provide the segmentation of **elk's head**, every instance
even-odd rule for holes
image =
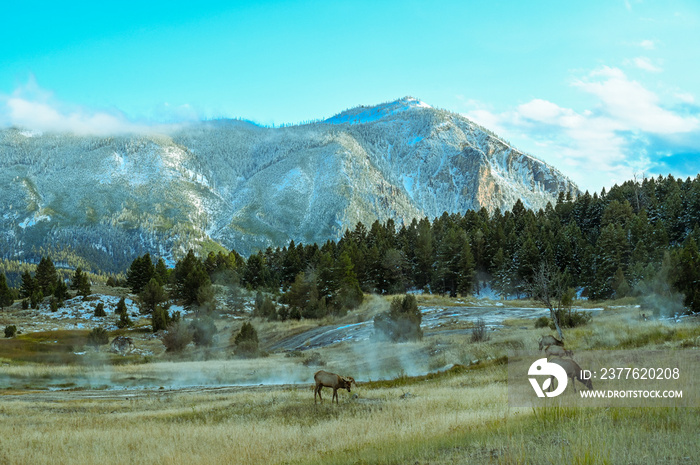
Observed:
[[[354,378],[350,377],[343,377],[344,387],[348,390],[346,391],[351,392],[351,386],[354,382],[356,385]]]

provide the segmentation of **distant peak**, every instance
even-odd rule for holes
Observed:
[[[324,121],[325,123],[338,124],[346,123],[351,124],[365,123],[379,120],[386,117],[410,110],[422,108],[429,109],[433,107],[420,100],[409,96],[407,96],[397,100],[372,106],[360,106],[346,110]]]
[[[431,106],[424,102],[416,98],[410,96],[406,96],[392,103],[401,104],[413,108],[413,107],[422,108],[432,108]]]

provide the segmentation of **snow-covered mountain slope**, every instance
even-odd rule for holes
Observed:
[[[337,238],[360,221],[368,224],[393,218],[398,223],[470,209],[508,209],[520,198],[529,208],[542,208],[562,191],[577,194],[577,187],[557,170],[532,156],[526,155],[462,116],[433,108],[411,97],[388,103],[348,110],[322,122],[283,128],[265,128],[241,121],[221,120],[178,126],[167,134],[102,137],[80,137],[68,134],[37,134],[17,129],[0,130],[0,253],[3,258],[31,259],[44,252],[105,267],[110,260],[118,269],[146,251],[175,259],[191,247],[209,249],[219,244],[245,254],[268,246],[285,245],[288,241],[319,242]]]

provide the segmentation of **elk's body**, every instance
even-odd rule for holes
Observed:
[[[567,357],[571,358],[573,356],[573,352],[564,348],[564,347],[556,345],[550,345],[545,348],[545,353],[548,357],[552,356],[563,357]]]
[[[571,378],[574,391],[576,393],[576,388],[575,381],[578,380],[583,384],[589,389],[593,389],[591,379],[582,379],[581,374],[582,369],[576,362],[570,359],[563,359],[555,358],[549,361],[555,363],[561,366],[566,372],[568,378]]]
[[[332,402],[334,398],[338,404],[338,398],[337,389],[346,389],[349,393],[351,390],[351,384],[356,382],[352,377],[345,377],[332,373],[321,370],[315,373],[314,378],[315,382],[314,399],[316,404],[316,394],[322,402],[321,389],[324,387],[329,387],[333,389]]]
[[[539,350],[541,350],[546,347],[549,346],[563,346],[563,342],[550,335],[545,335],[540,338],[539,343]]]

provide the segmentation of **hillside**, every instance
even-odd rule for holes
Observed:
[[[348,110],[324,121],[299,126],[268,128],[235,120],[220,120],[173,126],[164,134],[117,135],[110,137],[40,134],[15,128],[0,131],[0,203],[4,210],[0,219],[0,258],[34,261],[43,253],[51,253],[56,260],[114,271],[123,270],[135,256],[148,252],[174,260],[191,248],[210,250],[221,246],[247,254],[262,247],[286,245],[290,239],[307,243],[336,239],[360,221],[366,224],[391,218],[400,224],[415,218],[476,209],[508,209],[520,198],[527,207],[538,209],[555,200],[559,192],[579,193],[575,185],[557,170],[517,149],[460,115],[433,108],[411,97],[385,104]]]

